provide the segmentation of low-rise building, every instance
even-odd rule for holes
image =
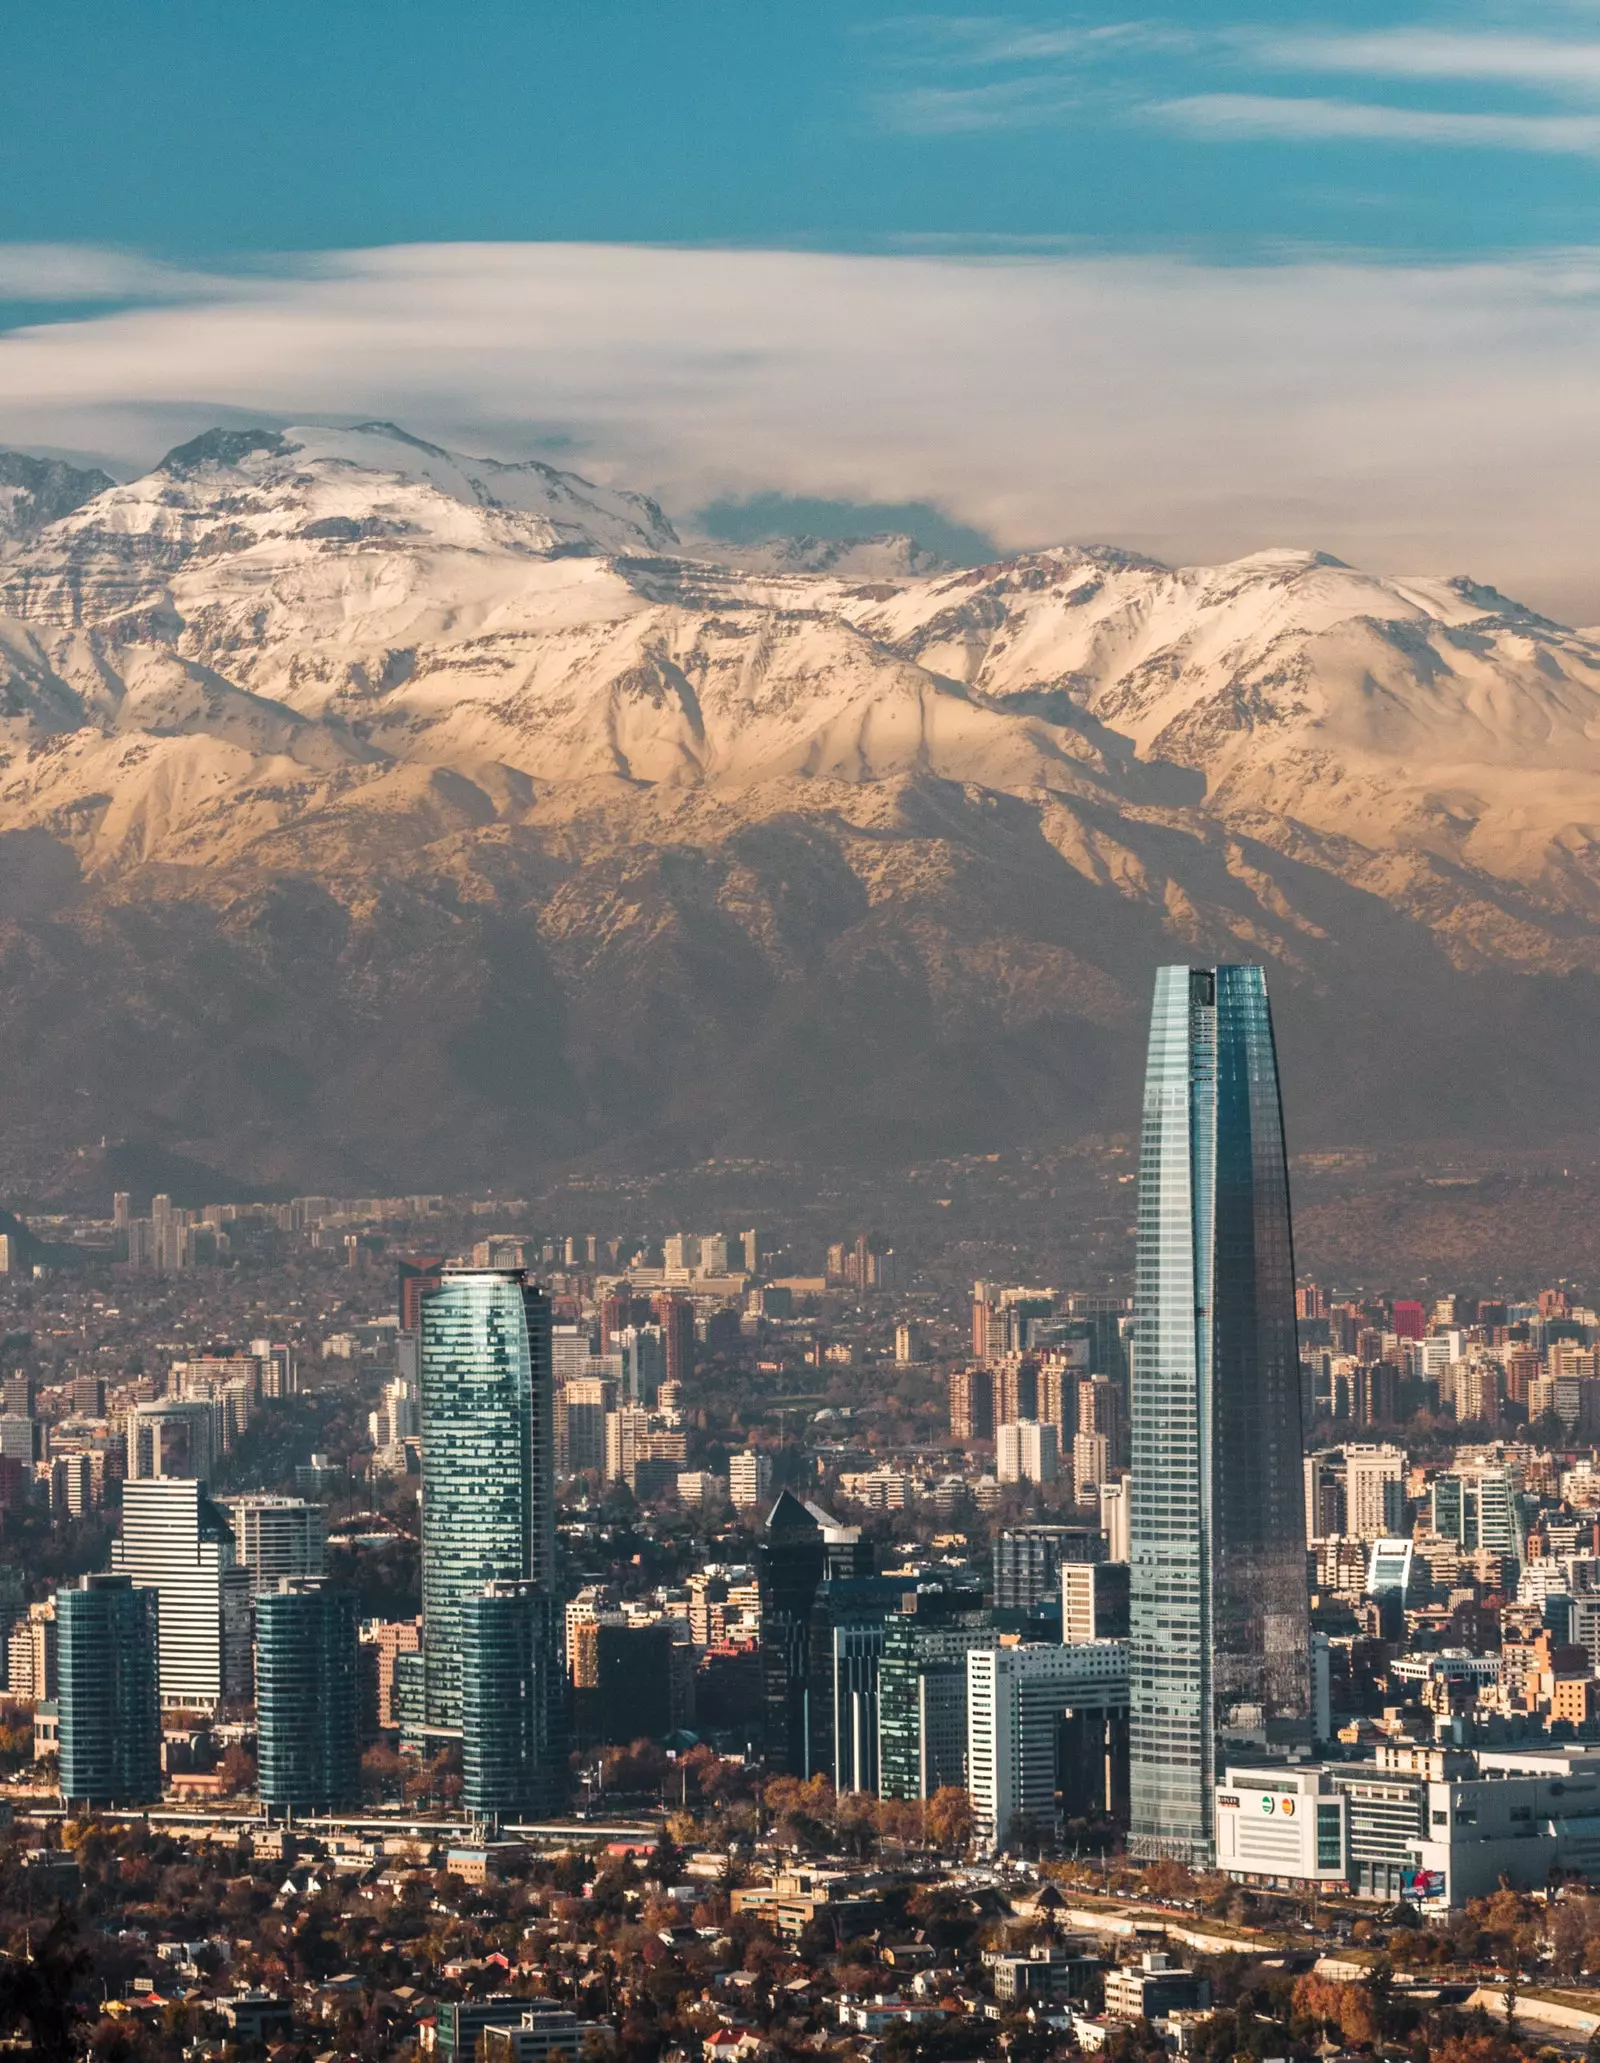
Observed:
[[[1105,1977],[1105,2013],[1108,2018],[1130,2021],[1143,2018],[1151,2021],[1173,2010],[1201,2008],[1210,2004],[1210,1981],[1178,1964],[1164,1951],[1146,1951],[1137,1965],[1109,1970]]]

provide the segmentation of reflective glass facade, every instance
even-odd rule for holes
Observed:
[[[130,1807],[158,1802],[162,1792],[160,1703],[158,1689],[158,1593],[151,1587],[134,1587],[125,1575],[92,1575],[57,1593],[61,1796],[67,1803]]]
[[[260,1797],[265,1808],[289,1811],[338,1811],[359,1805],[361,1796],[358,1619],[354,1593],[326,1589],[312,1580],[284,1579],[279,1589],[256,1597],[256,1663]]]
[[[1264,973],[1254,966],[1158,970],[1145,1085],[1138,1200],[1138,1258],[1132,1382],[1131,1613],[1131,1843],[1135,1854],[1209,1862],[1218,1743],[1254,1745],[1306,1737],[1309,1713],[1309,1642],[1300,1397],[1288,1183],[1276,1057]]]
[[[557,1719],[564,1705],[566,1688],[560,1656],[558,1614],[553,1598],[533,1583],[497,1582],[462,1603],[463,1802],[470,1812],[488,1818],[552,1810],[557,1803],[556,1766],[566,1747]]]
[[[422,1576],[427,1726],[455,1729],[462,1724],[461,1619],[463,1603],[494,1581],[531,1581],[548,1593],[554,1586],[554,1474],[550,1304],[519,1270],[447,1271],[438,1289],[422,1293],[420,1366],[422,1461]]]

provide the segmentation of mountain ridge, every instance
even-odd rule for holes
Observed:
[[[1600,1109],[1584,1063],[1600,973],[1600,645],[1464,575],[1382,579],[1319,552],[1272,548],[1220,567],[1171,567],[1112,546],[1055,546],[968,568],[933,564],[902,538],[712,549],[680,535],[655,502],[542,464],[468,458],[379,422],[346,429],[212,431],[0,545],[0,1038],[10,1058],[0,1120],[20,1174],[89,1131],[137,1136],[259,1181],[425,1187],[616,1151],[902,1154],[1132,1127],[1150,968],[1170,956],[1263,958],[1271,972],[1304,1137],[1427,1136],[1594,1122]]]

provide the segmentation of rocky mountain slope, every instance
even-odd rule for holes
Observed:
[[[1465,579],[1380,580],[1310,552],[1268,551],[1224,567],[1171,569],[1109,548],[1060,547],[977,568],[934,571],[907,541],[744,548],[730,564],[692,555],[655,504],[543,466],[468,459],[371,423],[348,431],[210,432],[134,483],[67,491],[52,520],[14,523],[0,560],[0,1173],[14,1181],[99,1133],[150,1138],[251,1178],[367,1188],[509,1179],[554,1157],[921,1155],[1133,1126],[1150,968],[1167,956],[1262,957],[1273,969],[1294,1132],[1301,1142],[1549,1134],[1600,1116],[1589,1054],[1600,994],[1600,645]]]

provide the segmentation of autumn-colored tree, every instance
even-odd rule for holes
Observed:
[[[1336,2028],[1348,2042],[1374,2043],[1380,2033],[1378,2006],[1370,1990],[1365,1986],[1336,1983],[1329,1979],[1309,1974],[1296,1981],[1292,1997],[1292,2007],[1295,2017],[1327,2029]]]
[[[1147,1865],[1143,1871],[1145,1893],[1154,1898],[1172,1900],[1189,1900],[1195,1898],[1198,1887],[1193,1873],[1181,1862],[1169,1859],[1161,1859]]]
[[[924,1816],[927,1841],[941,1853],[962,1855],[971,1843],[975,1829],[975,1818],[970,1797],[966,1789],[956,1786],[941,1786],[927,1803]]]

